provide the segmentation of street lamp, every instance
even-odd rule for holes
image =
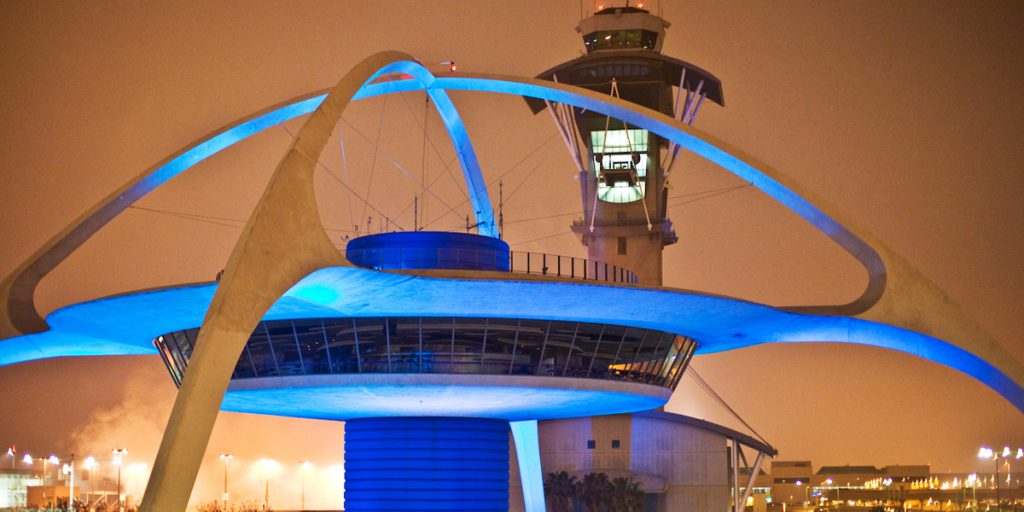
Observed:
[[[123,448],[114,448],[112,451],[114,465],[116,465],[118,470],[117,477],[117,508],[118,512],[122,511],[122,505],[123,495],[121,489],[121,469],[123,461],[123,457],[127,454],[127,450]]]
[[[11,457],[11,469],[15,469],[15,462],[16,454],[17,452],[15,447],[13,446],[12,446],[7,449],[7,455]]]
[[[994,461],[995,467],[995,476],[996,502],[997,512],[1000,508],[1001,500],[999,482],[999,471],[1000,459],[1002,459],[1009,469],[1009,459],[1012,458],[1019,460],[1024,457],[1024,448],[1018,448],[1015,453],[1009,446],[1005,446],[1001,451],[996,450],[983,446],[978,450],[978,458],[983,459],[990,459]],[[1008,469],[1007,474],[1009,480],[1010,473]]]
[[[95,472],[98,467],[98,463],[93,456],[89,455],[84,461],[83,464],[84,468],[89,471],[90,490],[89,490],[90,494],[95,495]],[[90,499],[86,498],[86,502],[88,503]]]
[[[305,505],[306,476],[307,472],[312,468],[312,464],[308,461],[302,461],[300,465],[301,471],[302,484],[301,503],[301,510],[306,510]]]
[[[278,462],[272,459],[265,458],[260,460],[260,465],[265,477],[265,510],[270,510],[269,503],[269,480],[272,475],[280,466]]]
[[[227,503],[229,499],[228,488],[228,462],[233,459],[233,455],[229,453],[226,454],[222,453],[219,455],[219,459],[223,461],[224,469],[223,489],[222,500],[224,505],[225,511],[227,508]]]

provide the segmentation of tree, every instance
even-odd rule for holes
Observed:
[[[606,512],[613,496],[614,487],[606,474],[598,472],[586,474],[578,484],[578,492],[580,499],[588,512]]]
[[[567,471],[556,472],[548,473],[545,480],[545,496],[551,501],[551,507],[553,512],[570,512],[571,508],[576,492],[577,480],[575,476],[569,475]]]
[[[631,477],[617,477],[611,481],[613,489],[612,498],[612,512],[640,512],[643,506],[644,494],[640,488],[640,484]]]

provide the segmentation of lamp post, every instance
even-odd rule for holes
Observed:
[[[265,458],[260,461],[260,465],[263,471],[265,478],[265,491],[264,510],[270,510],[269,501],[269,479],[279,466],[279,464],[274,459]]]
[[[300,465],[301,473],[302,484],[301,493],[301,510],[306,511],[305,504],[306,477],[307,472],[312,468],[312,464],[308,461],[302,461]]]
[[[69,488],[68,509],[70,512],[74,512],[74,454],[71,454],[69,463],[63,465],[62,470],[64,474],[68,476],[69,480]]]
[[[1015,453],[1011,450],[1009,446],[1005,446],[1001,451],[996,450],[983,446],[978,450],[978,458],[983,459],[990,459],[994,461],[995,467],[995,474],[996,506],[997,512],[1000,510],[1001,500],[999,482],[999,471],[1000,459],[1003,459],[1004,463],[1009,467],[1009,459],[1014,458],[1018,460],[1024,458],[1024,448],[1018,448]],[[1009,471],[1006,473],[1009,475]]]
[[[225,509],[227,509],[227,503],[229,499],[228,488],[228,462],[233,459],[233,455],[229,453],[226,454],[222,453],[218,456],[223,462],[224,469],[223,488],[222,500]]]
[[[45,486],[45,481],[48,475],[48,465],[52,465],[56,468],[59,464],[59,459],[55,455],[51,454],[44,460],[44,484]]]
[[[17,451],[16,450],[15,446],[12,446],[7,449],[7,455],[10,456],[11,460],[11,469],[15,469],[15,459]]]
[[[83,466],[84,464],[85,469],[89,471],[89,479],[90,483],[89,488],[89,494],[95,495],[95,472],[98,466],[98,462],[96,460],[93,456],[89,455],[84,461]],[[87,495],[86,500],[87,505],[90,500]]]
[[[123,461],[123,457],[127,454],[127,450],[123,448],[116,448],[112,450],[113,462],[117,467],[117,508],[118,512],[122,511],[121,473],[121,469]]]

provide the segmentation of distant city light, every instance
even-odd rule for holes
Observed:
[[[30,454],[26,453],[23,458],[22,460],[25,464],[29,464],[30,465],[34,463],[34,459],[33,458]]]

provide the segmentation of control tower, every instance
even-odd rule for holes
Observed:
[[[535,113],[548,108],[577,167],[584,216],[573,223],[572,228],[588,251],[588,259],[606,262],[634,270],[641,284],[658,286],[662,281],[662,248],[679,240],[666,210],[671,173],[680,148],[665,139],[616,119],[598,113],[531,99],[529,103]],[[663,55],[661,51],[669,22],[643,8],[642,7],[607,7],[580,21],[576,29],[582,36],[587,54],[544,71],[537,78],[575,85],[632,102],[692,124],[705,100],[724,105],[721,82],[711,74],[686,62]]]

